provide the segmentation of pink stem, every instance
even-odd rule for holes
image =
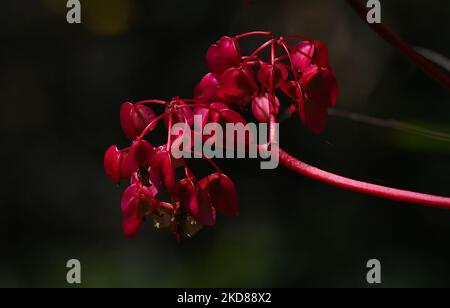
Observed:
[[[299,80],[297,71],[296,70],[294,66],[293,60],[291,55],[289,49],[283,41],[280,42],[280,43],[282,47],[285,51],[290,63],[291,72],[292,72],[296,81],[296,86],[300,93],[302,92],[300,85],[298,81]]]
[[[250,56],[251,57],[253,57],[260,53],[260,52],[273,43],[273,40],[270,40],[266,42],[255,50]]]
[[[167,102],[166,102],[162,100],[142,100],[144,101],[140,101],[136,103],[135,104],[135,105],[150,104],[156,104],[163,105],[167,105]]]
[[[366,23],[371,27],[384,39],[399,50],[404,55],[408,58],[422,70],[436,80],[446,87],[450,89],[450,77],[445,73],[429,61],[401,39],[399,36],[382,23],[376,24],[378,23],[371,24],[367,23],[367,14],[369,11],[367,7],[358,0],[346,0],[349,5],[354,9],[363,20]]]
[[[157,117],[149,124],[147,126],[143,131],[139,137],[138,135],[138,139],[141,139],[145,137],[153,127],[154,126],[161,120],[164,118],[164,114],[162,114]]]
[[[173,118],[172,114],[169,114],[168,129],[168,133],[166,149],[167,153],[168,151],[169,153],[172,145],[172,132]]]
[[[236,40],[246,37],[259,35],[262,36],[266,36],[271,37],[274,35],[270,32],[258,31],[252,31],[254,32],[250,32],[238,35],[233,38]]]
[[[425,194],[403,190],[391,188],[355,180],[340,176],[317,168],[307,164],[297,159],[280,149],[279,152],[280,164],[293,171],[316,180],[338,187],[349,190],[361,193],[388,199],[439,208],[450,209],[450,198]]]

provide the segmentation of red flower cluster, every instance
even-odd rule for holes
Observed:
[[[324,44],[309,40],[303,40],[296,45],[288,45],[288,40],[297,38],[275,38],[269,33],[247,33],[234,38],[223,37],[208,49],[206,59],[211,72],[204,76],[195,89],[194,99],[181,99],[176,97],[169,103],[158,100],[146,100],[135,104],[123,103],[120,112],[120,120],[123,131],[132,142],[130,147],[120,150],[115,146],[111,146],[105,154],[104,165],[107,174],[115,183],[128,179],[131,183],[124,193],[122,200],[123,225],[124,233],[129,237],[135,236],[146,217],[153,217],[156,228],[167,228],[179,238],[183,235],[192,236],[204,226],[213,226],[216,221],[216,211],[228,216],[237,216],[239,212],[237,192],[233,183],[214,162],[205,158],[214,167],[215,172],[204,178],[198,180],[185,159],[174,159],[170,151],[174,140],[171,131],[173,125],[180,122],[192,127],[195,115],[203,115],[203,125],[210,123],[246,123],[243,116],[249,109],[257,121],[266,122],[277,117],[282,106],[278,97],[282,92],[292,101],[290,110],[299,116],[305,126],[314,132],[319,133],[325,129],[328,108],[335,106],[338,89],[336,79],[328,62],[328,51]],[[238,40],[249,35],[262,35],[271,38],[249,55],[243,55]],[[162,120],[168,131],[167,143],[155,148],[146,138]],[[149,105],[164,105],[164,112],[158,115]],[[266,48],[270,48],[269,60],[263,60],[261,54]],[[174,171],[178,168],[183,168],[183,177],[177,178]],[[159,200],[166,194],[167,200]]]
[[[192,236],[204,226],[213,226],[216,221],[216,211],[228,216],[237,216],[239,212],[237,192],[233,183],[212,160],[202,156],[214,167],[215,173],[198,180],[185,159],[175,159],[170,151],[175,139],[182,135],[172,136],[172,126],[177,123],[183,123],[191,127],[194,123],[194,115],[202,115],[203,126],[209,123],[246,123],[244,116],[252,115],[256,121],[275,123],[282,107],[299,117],[304,126],[315,133],[320,133],[326,129],[328,109],[335,106],[339,90],[335,76],[329,63],[327,47],[322,43],[298,36],[276,38],[269,32],[252,32],[233,37],[224,37],[208,49],[206,57],[210,72],[201,79],[194,92],[194,99],[173,98],[170,103],[159,100],[146,100],[135,104],[125,103],[121,106],[120,117],[121,125],[125,134],[132,142],[130,147],[121,150],[112,145],[105,154],[104,165],[106,173],[115,183],[129,179],[130,185],[125,191],[122,198],[123,226],[124,232],[128,237],[135,236],[145,218],[153,216],[155,227],[168,229],[179,238],[183,235]],[[338,187],[379,197],[437,207],[450,208],[450,198],[391,188],[346,178],[311,166],[293,157],[278,147],[280,164],[300,174]],[[270,39],[251,53],[244,56],[238,41],[247,36],[263,36]],[[162,120],[168,131],[167,143],[155,148],[146,138]],[[149,105],[164,105],[164,111],[159,115]],[[263,150],[274,144],[276,140],[270,138],[268,144],[260,145]],[[177,177],[174,171],[183,168],[183,176]],[[262,54],[269,48],[268,55],[265,60]],[[290,44],[289,40],[300,40],[297,44]],[[182,149],[196,154],[192,149]],[[282,106],[286,102],[290,102],[288,106]],[[272,131],[269,124],[269,137]],[[161,200],[167,194],[166,201]]]
[[[143,101],[135,104],[125,103],[121,106],[120,119],[124,134],[132,141],[131,147],[120,150],[115,146],[111,146],[105,154],[104,165],[106,173],[113,181],[118,183],[123,180],[130,180],[131,184],[125,191],[122,198],[123,229],[126,236],[131,237],[136,234],[145,218],[153,216],[156,228],[167,228],[178,237],[182,235],[192,236],[204,226],[213,226],[216,221],[216,210],[228,216],[237,216],[239,212],[237,193],[233,182],[212,162],[216,172],[202,179],[197,179],[184,159],[176,161],[172,157],[170,152],[171,138],[170,133],[167,143],[158,147],[154,147],[144,138],[155,129],[162,119],[170,131],[172,124],[179,122],[192,123],[193,117],[192,108],[199,109],[201,104],[188,104],[187,101],[176,98],[170,103],[155,100]],[[159,104],[165,106],[165,111],[158,117],[147,104]],[[184,168],[184,178],[176,179],[175,172],[176,168]],[[168,203],[158,199],[163,190],[170,196]],[[215,118],[221,118],[223,113],[218,113]],[[223,108],[227,114],[227,108]]]
[[[277,96],[282,93],[292,100],[290,111],[296,113],[306,127],[315,133],[320,133],[325,130],[328,116],[328,109],[335,106],[339,90],[337,81],[328,60],[328,49],[323,43],[310,40],[303,40],[295,45],[290,45],[287,40],[299,37],[291,37],[275,39],[268,33],[271,39],[262,45],[251,54],[244,57],[238,42],[239,38],[253,34],[252,33],[233,38],[223,37],[215,44],[210,47],[206,55],[206,59],[211,72],[205,75],[195,90],[195,98],[209,103],[218,102],[224,103],[238,111],[244,111],[250,103],[253,114],[258,122],[268,122],[271,114],[276,117],[280,110],[280,101]],[[259,55],[267,48],[271,48],[269,60],[265,61]]]

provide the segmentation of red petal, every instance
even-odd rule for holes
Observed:
[[[195,99],[202,100],[206,100],[204,101],[210,102],[214,101],[218,99],[217,92],[219,88],[219,81],[216,75],[212,73],[208,73],[208,74],[204,76],[200,82],[196,87],[194,91],[194,95]]]
[[[301,79],[301,82],[304,86],[306,94],[308,99],[324,107],[335,107],[337,99],[339,93],[339,89],[336,77],[335,76],[331,69],[325,68],[319,68],[313,65],[305,72]]]
[[[305,100],[303,105],[300,109],[300,116],[303,124],[309,129],[313,132],[317,134],[323,133],[326,129],[328,116],[328,108],[316,103],[309,100]]]
[[[238,195],[234,184],[226,175],[222,174],[215,173],[199,181],[199,185],[202,189],[208,192],[212,202],[212,205],[221,213],[228,216],[239,216],[239,210]]]
[[[303,41],[297,45],[297,50],[292,53],[292,58],[294,66],[301,72],[305,71],[309,68],[311,64],[314,64],[321,67],[329,67],[328,51],[328,47],[323,43],[318,41]]]
[[[123,195],[121,205],[123,217],[123,228],[124,232],[127,237],[131,237],[135,236],[139,229],[142,223],[144,217],[155,211],[157,203],[147,188],[134,184],[136,185],[132,185],[126,189]]]
[[[222,37],[218,42],[210,47],[207,52],[206,56],[206,60],[210,69],[213,73],[220,74],[230,68],[239,66],[241,60],[241,56],[240,49],[238,43],[231,38],[227,37]]]
[[[285,82],[287,80],[289,73],[288,69],[286,65],[278,62],[273,70],[273,82],[274,88],[279,88],[280,84]],[[258,79],[261,84],[268,89],[272,88],[271,83],[272,65],[265,63],[263,63],[258,73]]]
[[[142,223],[143,222],[141,218],[137,216],[135,212],[133,212],[129,214],[131,215],[125,216],[123,217],[123,221],[122,225],[123,231],[126,237],[131,238],[135,236],[138,232]]]
[[[194,119],[193,118],[193,114],[190,108],[191,107],[179,107],[178,111],[179,112],[175,113],[175,122],[173,123],[177,123],[180,122],[185,123],[189,126],[192,126],[193,124]]]
[[[133,140],[137,135],[137,133],[134,125],[131,118],[131,111],[133,110],[134,106],[134,105],[128,102],[121,104],[120,113],[120,120],[122,129],[127,137],[131,140]]]
[[[191,180],[185,179],[178,183],[176,191],[176,195],[180,202],[186,209],[190,215],[204,225],[211,226],[215,225],[216,217],[216,210],[212,207],[211,200],[208,193],[201,189],[197,189]]]
[[[209,108],[203,107],[196,107],[193,112],[194,118],[200,116],[201,118],[201,123],[200,123],[202,128],[207,124],[213,122],[211,116],[211,111]]]
[[[155,113],[153,111],[150,107],[143,105],[136,105],[135,104],[134,109],[131,113],[133,123],[135,127],[137,134],[141,134],[144,130],[156,117]]]
[[[152,109],[144,105],[134,105],[128,102],[121,105],[120,118],[122,128],[127,137],[131,140],[134,140],[156,117]]]
[[[122,155],[121,151],[118,150],[117,146],[111,146],[106,152],[104,158],[104,167],[106,175],[114,182],[117,183],[122,179],[120,170],[121,168]]]
[[[128,177],[130,176],[140,168],[143,167],[148,167],[151,159],[155,151],[151,144],[144,140],[137,140],[133,142],[129,152],[123,159],[122,169],[122,173]]]
[[[128,158],[130,157],[129,151],[125,152],[126,151],[122,151],[123,156],[120,168],[121,175],[122,179],[130,178],[131,177],[133,173],[137,171],[138,167],[135,163],[134,159],[133,159]]]
[[[258,90],[258,88],[254,80],[254,77],[252,72],[249,68],[245,67],[240,67],[238,68],[233,68],[229,69],[221,75],[219,79],[220,87],[217,93],[220,98],[224,100],[228,103],[235,104],[242,104],[249,101],[251,95]]]
[[[226,105],[221,103],[214,103],[210,106],[215,109],[213,110],[217,110],[220,112],[218,113],[212,110],[212,116],[211,114],[212,119],[216,122],[219,122],[223,124],[230,123],[243,123],[245,126],[246,122],[245,120],[241,115],[241,114],[231,109]]]
[[[265,123],[269,122],[270,118],[270,105],[269,96],[267,93],[259,96],[255,96],[252,100],[252,110],[253,114],[258,121],[264,123]],[[275,108],[271,111],[276,115],[278,115],[280,108],[280,103],[277,97],[275,95],[275,106],[272,107]]]
[[[163,181],[166,188],[166,190],[170,192],[175,184],[175,176],[174,169],[172,164],[171,157],[169,153],[165,151],[161,151],[161,152],[154,154],[150,162],[151,169],[150,172]]]
[[[137,208],[138,200],[136,196],[139,189],[139,185],[133,185],[128,187],[123,194],[122,199],[122,204],[123,226],[123,231],[127,237],[134,237],[139,230],[142,223],[142,217],[139,217],[136,210]]]
[[[314,50],[315,50],[313,42],[309,41],[304,41],[297,44],[297,50],[295,50],[292,54],[292,58],[294,66],[301,72],[309,68],[312,59],[314,55]]]
[[[314,63],[319,66],[324,67],[328,67],[329,65],[329,54],[328,47],[323,43],[319,41],[315,41],[314,44],[315,49],[314,58]]]

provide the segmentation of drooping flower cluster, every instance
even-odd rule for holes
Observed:
[[[126,236],[131,237],[135,235],[146,218],[153,217],[155,227],[168,229],[179,238],[183,235],[193,236],[204,226],[213,226],[216,222],[216,211],[227,216],[237,216],[239,212],[237,191],[233,183],[213,161],[203,156],[214,168],[215,172],[204,178],[198,180],[185,159],[175,159],[170,151],[174,140],[170,130],[177,123],[184,123],[192,127],[195,115],[202,115],[202,126],[211,123],[246,123],[244,117],[250,114],[259,122],[276,121],[282,106],[279,96],[283,95],[291,102],[287,108],[294,114],[298,115],[305,126],[315,133],[321,133],[325,128],[329,109],[335,105],[338,92],[337,82],[328,60],[328,51],[323,43],[303,39],[296,45],[290,45],[288,41],[299,37],[274,38],[271,33],[256,32],[233,37],[223,37],[208,49],[206,59],[210,72],[203,77],[194,92],[194,99],[182,99],[175,97],[169,102],[157,100],[147,100],[132,104],[127,102],[121,106],[120,120],[123,131],[131,142],[130,147],[121,150],[112,145],[106,152],[104,162],[105,172],[115,182],[130,181],[130,186],[124,191],[122,199],[123,229]],[[269,40],[249,55],[243,55],[238,40],[251,35],[267,36]],[[148,136],[162,122],[168,132],[167,142],[159,147],[149,143]],[[161,105],[165,110],[158,116],[150,105]],[[268,60],[264,60],[261,54],[269,48]],[[181,179],[175,175],[178,168],[183,170]]]
[[[170,134],[167,143],[156,148],[144,138],[154,130],[162,120],[168,128],[170,133],[170,127],[176,122],[193,123],[193,113],[191,109],[199,107],[180,99],[176,98],[169,103],[154,100],[144,101],[135,104],[125,103],[121,106],[120,120],[124,133],[132,142],[130,147],[120,150],[115,146],[111,146],[105,154],[104,165],[107,175],[115,182],[130,180],[130,185],[123,194],[121,206],[123,215],[123,229],[126,236],[132,237],[136,234],[145,218],[153,216],[155,227],[162,229],[167,228],[178,237],[185,235],[192,236],[204,226],[213,226],[216,221],[216,211],[229,216],[237,216],[239,212],[237,193],[233,182],[212,162],[215,172],[205,178],[197,179],[184,159],[178,160],[173,159],[170,150],[172,139]],[[157,116],[147,104],[158,104],[166,106],[162,115]],[[224,114],[217,112],[215,119],[227,118],[227,114],[233,112],[224,106]],[[175,172],[177,168],[184,168],[184,178],[176,179]],[[168,200],[159,200],[164,191],[169,196]]]

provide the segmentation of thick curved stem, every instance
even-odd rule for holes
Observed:
[[[431,62],[429,61],[404,41],[395,33],[382,23],[376,24],[378,23],[371,24],[367,23],[367,18],[368,8],[358,0],[346,0],[349,5],[354,9],[363,20],[366,23],[371,27],[384,39],[399,50],[404,55],[419,67],[419,68],[446,87],[450,89],[450,77]]]
[[[450,198],[425,194],[403,190],[391,188],[355,180],[344,177],[316,168],[301,161],[280,149],[279,154],[280,164],[285,167],[293,171],[316,180],[338,187],[349,190],[365,194],[393,200],[440,208],[450,209]]]

